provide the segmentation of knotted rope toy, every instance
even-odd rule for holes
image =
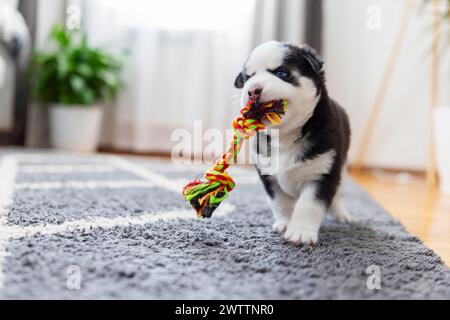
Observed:
[[[284,114],[287,106],[286,100],[276,100],[264,103],[260,103],[256,100],[250,99],[246,105],[241,111],[241,115],[235,118],[232,123],[233,129],[233,134],[232,141],[226,151],[221,158],[217,160],[214,166],[205,172],[204,177],[204,181],[197,179],[187,184],[182,191],[185,198],[196,211],[199,218],[209,218],[217,207],[226,199],[235,186],[235,182],[226,171],[231,164],[235,163],[240,150],[244,141],[252,137],[259,131],[265,129],[264,121],[268,121],[275,125],[281,123],[281,118]]]

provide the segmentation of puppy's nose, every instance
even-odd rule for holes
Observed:
[[[262,88],[258,87],[257,87],[253,89],[249,91],[248,90],[248,95],[250,99],[256,100],[260,97],[262,92]]]

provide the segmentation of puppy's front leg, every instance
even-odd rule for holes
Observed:
[[[326,205],[317,197],[317,184],[311,183],[306,185],[296,203],[295,206],[292,217],[288,225],[284,238],[296,245],[301,244],[315,244],[318,239],[318,232],[327,209]]]
[[[296,199],[288,195],[283,191],[281,189],[277,183],[274,193],[274,197],[269,200],[274,217],[275,221],[273,225],[273,230],[277,232],[281,232],[285,231],[288,225],[292,215],[296,201]]]

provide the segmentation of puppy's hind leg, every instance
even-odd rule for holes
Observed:
[[[341,189],[342,187],[340,186],[334,197],[329,210],[332,216],[338,221],[345,223],[351,223],[353,222],[353,218],[349,212],[343,207],[341,197]]]

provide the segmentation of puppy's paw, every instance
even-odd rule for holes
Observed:
[[[318,240],[318,232],[304,227],[300,225],[296,224],[289,224],[283,238],[295,245],[302,245],[300,244],[312,245],[316,244]]]
[[[285,231],[289,222],[288,220],[278,219],[280,220],[276,220],[272,227],[274,232],[276,232],[281,233]]]
[[[336,220],[340,222],[349,224],[353,222],[354,221],[353,218],[349,212],[343,208],[340,208],[340,210],[337,210],[333,212],[333,216]]]

